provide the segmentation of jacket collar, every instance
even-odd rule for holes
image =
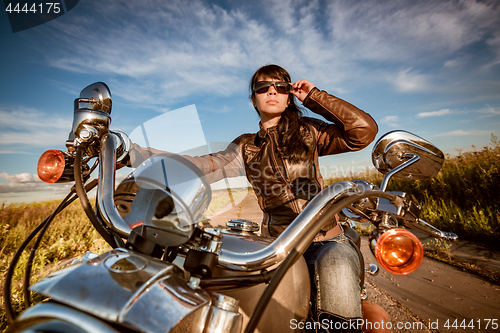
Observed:
[[[260,129],[257,134],[258,136],[259,137],[263,139],[268,133],[272,132],[276,132],[277,130],[277,125],[269,128],[268,129],[264,129],[262,126],[261,122],[259,122],[259,125]]]
[[[259,138],[264,138],[266,134],[266,130],[262,127],[262,124],[259,120],[259,125],[260,129],[257,134]]]
[[[266,141],[265,139],[268,134],[272,132],[277,132],[277,126],[269,127],[271,128],[265,129],[263,128],[261,122],[259,122],[259,125],[260,129],[257,133],[255,140],[255,145],[258,147],[262,147],[262,146]]]

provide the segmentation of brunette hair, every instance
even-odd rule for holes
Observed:
[[[288,159],[292,162],[296,162],[300,161],[301,157],[305,155],[310,151],[304,140],[304,135],[300,128],[307,129],[302,118],[303,112],[295,103],[294,95],[290,93],[289,98],[290,103],[282,114],[277,126],[279,150],[283,157]],[[291,83],[291,78],[288,72],[283,68],[277,65],[271,64],[259,68],[254,74],[250,82],[250,87],[251,95],[254,96],[253,85],[261,78],[265,77]],[[260,115],[259,110],[255,107],[256,111]]]

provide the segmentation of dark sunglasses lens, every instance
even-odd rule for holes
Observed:
[[[276,82],[275,84],[275,88],[278,93],[283,94],[287,94],[289,91],[289,84],[285,82]]]
[[[288,83],[284,82],[274,82],[274,83],[266,81],[262,81],[264,82],[258,82],[254,84],[254,92],[258,94],[265,93],[269,90],[270,86],[273,85],[278,93],[283,94],[287,94],[290,90],[290,86]]]
[[[265,93],[266,93],[271,85],[271,83],[269,82],[256,82],[258,83],[254,84],[254,92],[258,94]]]

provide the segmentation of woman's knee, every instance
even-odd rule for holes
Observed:
[[[334,276],[339,274],[339,277],[352,276],[356,278],[358,277],[360,269],[360,261],[357,253],[349,243],[342,243],[332,242],[332,244],[325,245],[325,248],[321,250],[316,259],[315,264],[316,271],[321,275],[328,274]]]

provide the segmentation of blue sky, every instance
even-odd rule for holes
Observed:
[[[248,81],[255,70],[264,64],[275,63],[287,69],[294,80],[307,79],[318,87],[354,104],[372,115],[379,125],[379,135],[394,129],[404,129],[427,139],[447,153],[484,146],[490,142],[491,134],[500,135],[500,5],[497,1],[253,1],[112,1],[82,0],[70,12],[50,22],[15,34],[11,32],[5,11],[0,14],[0,78],[0,202],[31,201],[62,195],[68,185],[45,185],[35,176],[38,157],[47,149],[63,149],[72,121],[73,101],[84,87],[96,81],[107,82],[113,96],[112,128],[129,133],[139,125],[164,113],[194,104],[207,142],[230,142],[240,134],[258,131],[258,118],[249,100]],[[325,171],[358,171],[371,164],[371,146],[360,152],[322,158],[321,163]]]

